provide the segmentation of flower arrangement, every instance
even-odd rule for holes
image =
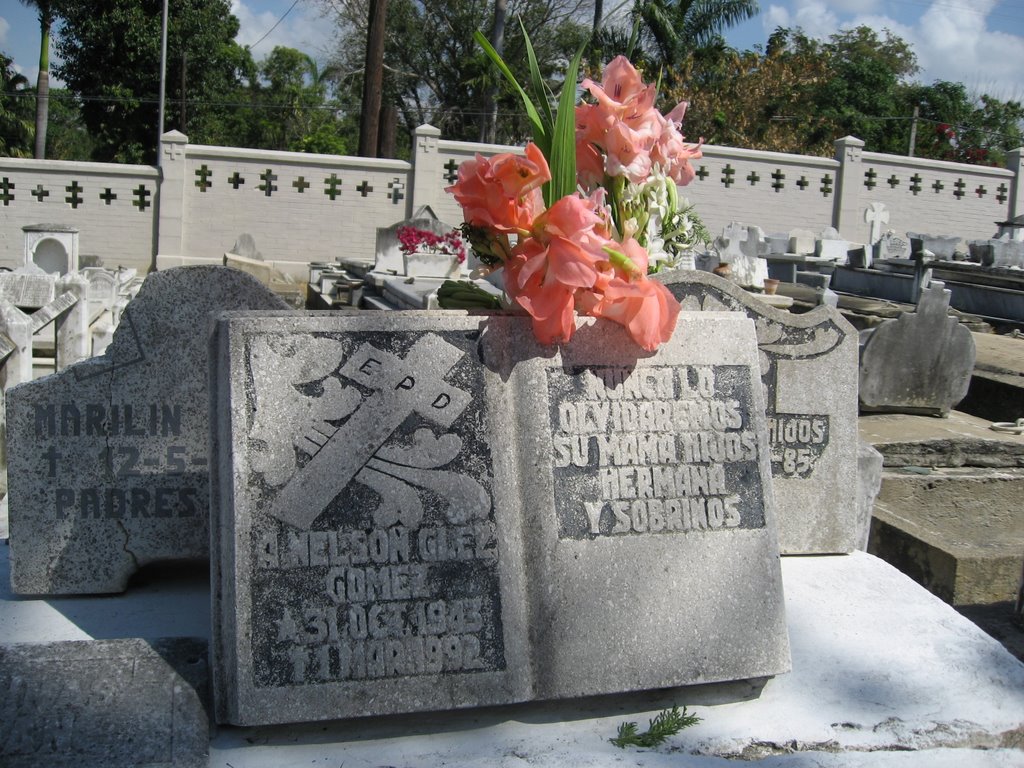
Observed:
[[[459,264],[465,263],[466,255],[466,249],[459,230],[454,229],[443,235],[408,225],[398,228],[397,233],[400,249],[404,255],[409,255],[426,250],[435,253],[453,256]]]
[[[487,158],[480,155],[461,164],[456,183],[448,188],[464,211],[463,231],[479,259],[491,269],[505,269],[505,292],[532,317],[535,336],[544,344],[568,343],[575,329],[574,311],[621,324],[637,344],[649,352],[671,338],[680,306],[665,286],[646,277],[707,235],[689,205],[678,197],[677,185],[685,185],[695,177],[688,160],[701,157],[699,145],[687,144],[678,129],[687,105],[683,103],[664,116],[655,107],[657,86],[644,84],[639,72],[622,55],[606,65],[601,84],[585,78],[581,86],[592,98],[576,106],[575,84],[582,49],[570,63],[556,113],[549,110],[553,98],[545,88],[527,39],[535,104],[480,32],[475,38],[521,96],[535,137],[522,155],[507,153]]]

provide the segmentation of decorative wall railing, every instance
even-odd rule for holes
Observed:
[[[83,263],[146,270],[193,263],[219,263],[242,233],[251,235],[264,258],[300,278],[310,261],[330,261],[342,256],[372,259],[377,228],[393,225],[426,204],[443,220],[458,224],[462,214],[445,188],[456,180],[459,163],[476,153],[491,154],[516,148],[443,140],[435,127],[423,126],[415,132],[413,162],[190,145],[178,131],[164,134],[159,168],[0,158],[0,266],[17,267],[26,262],[23,227],[49,223],[78,229]],[[864,152],[860,140],[849,137],[837,141],[834,159],[708,146],[694,165],[697,178],[680,192],[694,205],[713,233],[735,220],[760,226],[768,233],[803,228],[818,232],[831,224],[852,242],[866,242],[869,237],[869,217],[887,216],[883,229],[953,235],[980,240],[995,234],[995,223],[1024,213],[1022,150],[1011,152],[1006,170]]]

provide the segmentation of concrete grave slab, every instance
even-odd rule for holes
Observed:
[[[411,312],[352,316],[228,314],[218,323],[212,412],[217,413],[214,548],[214,675],[217,718],[235,724],[290,722],[477,706],[773,675],[790,669],[781,598],[764,408],[752,323],[736,313],[686,314],[673,340],[654,354],[641,354],[618,326],[584,320],[571,344],[559,350],[537,345],[527,317]]]
[[[945,415],[967,395],[975,359],[975,345],[971,332],[956,319],[948,314],[950,293],[940,281],[932,281],[930,287],[921,291],[916,311],[884,322],[868,333],[860,351],[859,394],[862,410],[874,412],[889,411]]]
[[[208,684],[207,641],[176,638],[150,641],[138,639],[76,641],[0,646],[0,720],[5,724],[0,739],[0,763],[7,768],[33,768],[44,765],[50,768],[206,768],[209,749],[209,719],[206,707]]]
[[[153,273],[127,309],[107,351],[47,378],[24,384],[8,392],[7,421],[12,588],[19,594],[73,594],[123,591],[130,576],[142,565],[158,560],[208,558],[208,351],[206,335],[210,312],[232,309],[281,309],[287,305],[247,274],[221,267],[187,267]]]
[[[29,274],[13,272],[2,272],[0,276],[0,298],[20,308],[35,309],[45,306],[56,297],[56,274]]]
[[[833,307],[823,306],[804,314],[793,314],[770,307],[728,281],[706,273],[669,272],[658,275],[687,310],[730,310],[744,313],[755,322],[767,412],[775,494],[779,510],[780,548],[783,554],[851,552],[867,538],[866,523],[857,512],[857,332]],[[690,333],[684,324],[678,332]]]

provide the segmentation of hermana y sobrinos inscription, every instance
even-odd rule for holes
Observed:
[[[752,324],[737,315],[687,315],[672,343],[641,359],[623,332],[612,324],[586,325],[560,355],[535,344],[528,319],[503,316],[482,319],[447,313],[270,317],[231,312],[219,323],[212,409],[216,416],[215,525],[215,692],[218,719],[240,724],[298,721],[484,705],[770,675],[789,669],[767,452]],[[695,342],[711,333],[728,340],[707,351]]]

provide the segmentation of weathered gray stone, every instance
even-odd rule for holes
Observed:
[[[912,240],[920,240],[924,249],[931,252],[936,259],[945,260],[954,260],[954,253],[962,250],[962,238],[955,236],[936,235],[908,232],[908,237]]]
[[[78,641],[0,646],[0,763],[7,768],[111,768],[204,768],[208,763],[209,721],[206,704],[208,686],[207,641],[178,638],[149,641],[134,639]]]
[[[849,552],[862,545],[867,529],[857,513],[855,492],[857,465],[857,331],[831,306],[798,315],[772,308],[727,281],[705,273],[668,272],[658,276],[688,310],[727,310],[743,312],[755,321],[768,419],[774,489],[779,511],[780,550],[785,554]],[[689,333],[684,323],[678,332]]]
[[[812,231],[804,229],[792,229],[789,234],[789,252],[800,255],[807,255],[814,254],[815,250],[815,236]]]
[[[894,232],[890,230],[886,232],[874,246],[874,259],[878,260],[895,259],[905,259],[910,257],[911,253],[909,239],[905,237],[900,237]]]
[[[640,353],[617,325],[584,321],[571,344],[559,350],[538,346],[526,317],[427,313],[273,317],[248,312],[225,315],[217,328],[213,410],[217,413],[214,548],[214,688],[218,720],[240,724],[313,720],[407,711],[434,710],[773,675],[790,668],[782,609],[768,452],[752,324],[737,314],[684,314],[673,340],[653,354]]]
[[[11,570],[12,589],[21,594],[101,593],[122,591],[132,573],[142,564],[163,559],[204,558],[208,557],[208,351],[206,335],[210,312],[246,308],[279,309],[287,305],[248,275],[224,267],[188,267],[153,273],[126,311],[106,354],[78,363],[56,375],[21,385],[9,392],[7,404]]]
[[[0,299],[8,301],[19,308],[34,309],[44,306],[56,297],[56,274],[29,274],[13,272],[0,272]]]
[[[975,347],[972,335],[956,318],[948,315],[950,292],[938,281],[932,281],[930,287],[922,291],[915,312],[885,321],[863,337],[860,360],[859,395],[862,409],[867,411],[916,413],[946,415],[967,393],[975,360]]]

